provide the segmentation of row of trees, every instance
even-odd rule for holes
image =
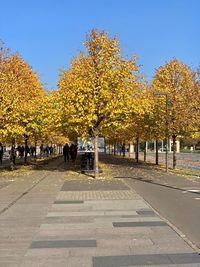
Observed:
[[[53,122],[54,120],[52,108],[52,97],[43,87],[36,73],[32,70],[31,66],[22,59],[19,54],[11,54],[9,50],[4,49],[2,44],[0,47],[0,138],[3,143],[9,143],[15,146],[16,142],[20,144],[24,143],[27,147],[28,142],[35,146],[38,144],[43,142],[47,143],[63,143],[66,138],[55,129]],[[27,156],[25,155],[25,161]]]
[[[154,77],[151,84],[146,83],[143,78],[139,74],[139,69],[136,63],[136,56],[127,61],[122,55],[117,38],[109,38],[107,33],[94,30],[87,36],[85,44],[86,52],[80,54],[72,60],[71,67],[67,70],[62,71],[58,85],[57,98],[60,105],[62,127],[75,131],[77,135],[92,135],[95,139],[95,143],[96,175],[98,172],[98,164],[97,141],[99,135],[103,135],[112,143],[121,143],[126,141],[130,142],[139,143],[139,141],[164,139],[165,135],[165,122],[167,118],[169,133],[169,137],[173,139],[174,153],[174,168],[176,163],[175,150],[175,141],[178,136],[192,136],[199,135],[200,125],[200,84],[198,73],[191,70],[186,64],[182,64],[179,60],[175,59],[168,62],[163,66],[156,70]],[[168,116],[166,119],[165,102],[165,98],[153,95],[157,91],[167,93],[169,100],[169,107]]]
[[[29,139],[40,140],[44,138],[51,139],[66,136],[71,140],[79,136],[93,136],[95,140],[95,172],[98,177],[98,157],[97,148],[99,135],[103,135],[110,143],[139,142],[152,139],[156,140],[163,139],[165,135],[165,120],[168,119],[169,137],[173,139],[174,147],[177,136],[199,138],[200,120],[200,83],[197,71],[192,71],[190,67],[175,58],[156,70],[152,83],[146,82],[139,72],[139,68],[136,63],[136,56],[130,59],[125,58],[122,54],[117,37],[110,38],[108,33],[92,30],[86,38],[85,45],[85,52],[81,52],[72,60],[70,68],[61,72],[58,83],[58,90],[49,93],[44,90],[38,78],[29,65],[23,62],[19,55],[6,55],[5,49],[1,51],[0,66],[0,80],[1,102],[3,106],[0,112],[0,133],[7,138],[29,137]],[[156,91],[167,93],[169,100],[169,110],[167,119],[165,110],[165,98],[153,95]],[[174,168],[175,166],[175,154],[174,156]]]

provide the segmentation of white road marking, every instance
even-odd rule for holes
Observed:
[[[181,188],[186,191],[182,191],[182,193],[188,193],[186,192],[196,193],[200,193],[200,189],[198,188],[199,189],[185,188]]]

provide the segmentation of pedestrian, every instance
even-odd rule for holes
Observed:
[[[35,147],[31,145],[30,148],[30,154],[32,158],[34,156],[35,148]]]
[[[47,145],[44,150],[47,157],[49,157],[50,151],[50,147]]]
[[[3,153],[4,151],[2,143],[0,141],[0,162],[2,165]]]
[[[16,161],[16,150],[15,146],[12,146],[10,152],[10,160],[14,165]]]
[[[40,157],[43,157],[44,153],[44,149],[43,142],[40,146]]]
[[[51,145],[49,149],[50,149],[50,156],[54,155],[53,154],[53,147]]]
[[[77,146],[76,145],[72,143],[70,147],[70,154],[72,161],[75,161],[77,156]]]
[[[65,163],[67,161],[69,161],[69,156],[70,148],[68,144],[69,143],[66,143],[63,148],[63,154]]]
[[[27,157],[28,154],[30,154],[30,149],[28,145],[26,145],[24,151]]]
[[[20,148],[20,158],[23,158],[24,157],[25,147],[22,145]]]

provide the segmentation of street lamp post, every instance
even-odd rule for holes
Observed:
[[[165,126],[165,131],[166,147],[165,160],[166,168],[166,172],[168,172],[168,144],[169,140],[167,139],[169,139],[168,126],[168,93],[166,92],[156,92],[158,91],[154,92],[154,95],[164,95],[166,98],[166,102],[165,113],[166,117]]]

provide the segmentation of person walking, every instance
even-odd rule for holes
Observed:
[[[77,146],[76,145],[72,143],[70,147],[70,153],[71,159],[74,163],[75,162],[77,155]]]
[[[2,164],[3,154],[4,151],[2,143],[0,141],[0,164]]]
[[[68,144],[66,143],[63,148],[63,152],[64,160],[65,162],[69,161],[69,155],[70,149]]]
[[[12,146],[10,152],[10,160],[15,166],[16,160],[16,150],[15,146]]]

